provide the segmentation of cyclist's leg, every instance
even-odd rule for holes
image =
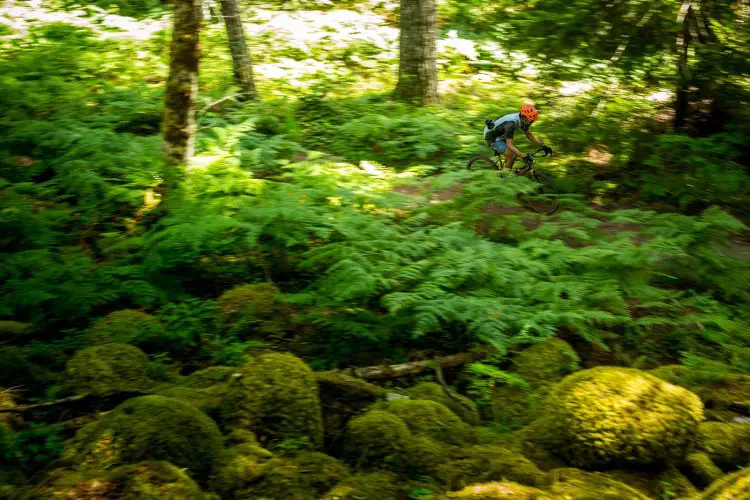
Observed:
[[[505,152],[505,163],[508,168],[511,169],[513,168],[513,165],[517,156],[509,149],[508,148]]]

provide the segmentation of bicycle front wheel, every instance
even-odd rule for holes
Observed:
[[[559,206],[557,189],[552,176],[542,171],[532,169],[524,174],[527,178],[536,184],[536,189],[532,192],[525,195],[526,203],[536,212],[549,215],[555,212]]]
[[[498,166],[496,162],[493,161],[488,157],[480,155],[474,157],[469,160],[466,166],[467,170],[498,170]]]

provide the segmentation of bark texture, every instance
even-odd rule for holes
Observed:
[[[470,352],[436,358],[433,360],[417,361],[395,365],[375,366],[343,370],[341,373],[370,381],[385,380],[389,380],[411,375],[418,374],[422,372],[435,369],[435,365],[441,368],[453,368],[463,366],[487,357],[490,354],[486,352]]]
[[[255,86],[252,65],[252,60],[247,45],[237,0],[221,0],[221,9],[225,24],[227,33],[230,51],[232,57],[234,74],[235,79],[240,87],[243,95],[247,99],[257,99],[257,92]]]
[[[437,34],[437,17],[435,0],[400,0],[400,50],[399,75],[396,93],[399,98],[413,101],[420,104],[430,104],[438,101],[437,86],[436,46]]]
[[[184,175],[184,171],[193,152],[196,128],[195,117],[195,102],[197,94],[197,86],[199,55],[199,38],[202,15],[201,0],[177,0],[173,2],[174,8],[173,34],[170,49],[170,69],[165,96],[165,109],[163,121],[164,165],[164,197],[168,200],[172,193],[177,190]]]

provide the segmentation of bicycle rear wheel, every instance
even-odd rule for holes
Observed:
[[[498,163],[493,161],[488,157],[480,155],[471,158],[468,162],[466,166],[467,170],[484,170],[482,169],[498,170]]]
[[[555,212],[559,206],[557,189],[552,176],[542,171],[531,169],[523,175],[536,184],[536,190],[525,195],[525,200],[532,210],[541,213],[549,215]]]

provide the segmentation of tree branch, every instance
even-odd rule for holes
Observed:
[[[432,363],[438,363],[441,368],[451,368],[465,365],[486,357],[490,354],[487,352],[470,352],[436,358],[435,360],[419,361],[394,365],[376,366],[349,369],[341,371],[345,374],[368,380],[388,380],[416,374],[423,372],[431,368]]]
[[[92,396],[89,394],[82,394],[60,399],[53,401],[35,404],[25,405],[21,405],[13,407],[6,407],[4,408],[0,407],[0,413],[23,413],[37,409],[67,404],[83,400]]]

